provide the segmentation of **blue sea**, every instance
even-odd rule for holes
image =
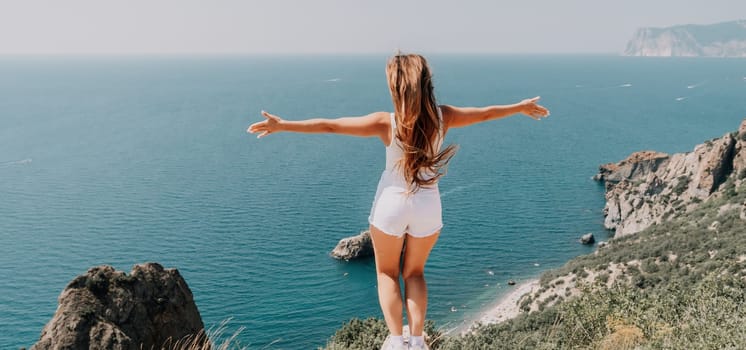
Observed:
[[[339,262],[327,256],[338,240],[367,228],[367,218],[385,155],[380,140],[330,135],[275,134],[260,140],[244,132],[263,109],[287,119],[357,115],[392,110],[384,73],[386,56],[126,56],[120,57],[0,56],[0,349],[30,347],[54,313],[58,296],[68,282],[94,265],[108,264],[128,272],[134,264],[153,261],[179,269],[191,288],[207,327],[229,320],[227,334],[245,326],[238,339],[252,349],[311,349],[322,345],[345,322],[354,317],[379,316],[373,261]],[[511,289],[505,282],[535,277],[573,257],[594,251],[576,241],[588,231],[605,241],[610,235],[602,227],[603,186],[591,180],[599,164],[621,160],[632,152],[647,149],[669,152],[690,151],[694,145],[736,129],[746,114],[746,61],[734,59],[669,59],[563,55],[497,56],[431,55],[438,102],[457,106],[504,104],[539,95],[552,114],[540,122],[520,115],[448,133],[447,141],[460,147],[441,183],[445,227],[426,267],[430,298],[428,317],[445,329],[458,326]]]

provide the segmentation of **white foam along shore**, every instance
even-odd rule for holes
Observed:
[[[500,323],[516,317],[520,314],[520,310],[518,302],[525,294],[538,290],[540,286],[539,279],[530,279],[516,285],[506,294],[502,296],[493,304],[480,313],[473,319],[466,323],[459,329],[457,329],[457,333],[462,334],[468,332],[479,324],[485,325],[490,324]]]

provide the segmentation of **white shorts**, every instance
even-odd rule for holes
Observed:
[[[399,174],[392,171],[384,171],[381,176],[371,210],[368,223],[389,235],[400,237],[406,233],[414,237],[427,237],[439,231],[443,227],[441,201],[438,186],[424,187],[411,194],[407,194],[407,186]]]

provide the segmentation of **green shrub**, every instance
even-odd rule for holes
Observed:
[[[520,299],[520,303],[519,306],[520,310],[526,312],[530,311],[532,300],[533,302],[532,296],[528,295]]]
[[[379,349],[382,345],[389,333],[385,321],[372,317],[364,320],[354,318],[345,324],[329,339],[325,348],[327,350],[360,350]],[[441,332],[435,329],[433,321],[427,320],[425,324],[424,330],[428,337],[431,349],[437,349],[442,336]]]
[[[332,337],[328,342],[326,349],[331,350],[354,350],[377,349],[381,347],[389,332],[384,320],[373,318],[362,320],[356,318],[351,320],[340,328]]]
[[[690,181],[690,177],[682,175],[677,178],[677,183],[672,190],[672,192],[679,196],[687,189]]]

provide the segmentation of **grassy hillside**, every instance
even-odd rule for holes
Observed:
[[[575,258],[559,269],[547,272],[541,279],[541,291],[521,300],[522,309],[533,311],[501,324],[481,326],[473,334],[466,336],[440,336],[432,329],[438,341],[432,344],[433,349],[713,349],[739,349],[746,343],[746,211],[746,174],[733,174],[718,192],[689,213],[636,234],[612,240],[610,245],[592,254]],[[327,349],[371,349],[382,342],[387,333],[383,321],[371,319],[364,321],[354,320],[342,327],[329,341]]]

